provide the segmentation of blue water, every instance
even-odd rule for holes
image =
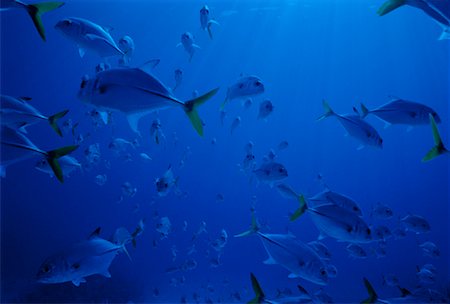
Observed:
[[[437,40],[442,29],[421,11],[413,8],[401,8],[381,18],[375,12],[383,1],[287,1],[208,1],[211,14],[221,25],[213,27],[214,40],[200,29],[199,13],[204,1],[69,1],[61,8],[43,16],[48,42],[41,41],[26,13],[20,10],[1,12],[1,93],[12,96],[31,96],[31,104],[47,115],[69,108],[67,117],[80,124],[77,132],[90,135],[72,155],[82,163],[86,162],[84,152],[90,144],[100,143],[101,161],[93,167],[75,171],[63,184],[34,168],[37,158],[10,166],[1,183],[1,302],[178,302],[184,297],[191,303],[196,292],[200,301],[245,302],[254,297],[249,276],[250,272],[256,275],[268,298],[275,299],[276,289],[290,288],[296,296],[298,283],[313,293],[321,287],[301,279],[288,279],[289,272],[280,266],[262,264],[267,255],[258,236],[237,239],[232,236],[250,227],[252,203],[265,233],[285,233],[289,230],[305,243],[317,239],[319,232],[307,214],[291,224],[287,215],[298,207],[297,201],[284,199],[275,189],[264,183],[258,184],[236,166],[245,158],[245,144],[252,140],[257,163],[273,148],[277,153],[276,160],[286,166],[290,176],[284,181],[298,191],[310,196],[322,190],[319,174],[331,189],[354,198],[360,205],[368,224],[380,224],[369,216],[371,208],[378,202],[390,205],[395,216],[385,223],[392,228],[399,226],[399,218],[411,213],[425,217],[432,227],[429,233],[419,235],[409,232],[406,238],[387,240],[387,257],[360,260],[349,257],[344,243],[328,238],[323,241],[331,250],[339,275],[322,288],[337,302],[358,302],[367,297],[361,278],[367,277],[382,298],[399,296],[397,288],[382,285],[382,275],[392,273],[398,277],[401,286],[412,290],[417,286],[416,267],[430,262],[437,267],[436,283],[431,287],[445,293],[449,285],[449,155],[422,164],[421,159],[433,144],[430,125],[418,126],[408,132],[405,126],[394,126],[384,129],[384,124],[373,116],[367,119],[383,137],[383,149],[368,147],[358,151],[359,141],[345,135],[345,130],[334,117],[316,123],[316,118],[323,114],[322,99],[326,99],[337,113],[348,113],[361,102],[372,108],[386,103],[391,95],[427,104],[438,112],[442,121],[439,127],[444,143],[450,145],[449,120],[449,42]],[[174,85],[174,69],[181,68],[184,72],[182,85],[173,94],[181,100],[190,100],[194,89],[201,94],[219,86],[220,92],[199,109],[205,124],[203,138],[197,135],[182,111],[174,108],[148,115],[140,121],[140,147],[129,150],[131,161],[118,157],[107,147],[113,138],[136,139],[137,135],[131,130],[124,115],[115,112],[112,124],[95,128],[87,112],[93,108],[76,99],[81,77],[93,73],[101,58],[89,52],[81,59],[75,44],[52,28],[56,22],[68,16],[81,17],[112,28],[114,40],[129,34],[137,46],[131,63],[136,66],[155,57],[162,61],[152,72],[169,87]],[[129,247],[132,262],[122,253],[111,263],[111,279],[96,275],[77,287],[70,283],[48,285],[35,283],[35,274],[45,258],[86,238],[98,226],[102,226],[102,236],[109,237],[119,226],[131,230],[145,217],[145,231],[137,240],[137,248]],[[240,99],[227,104],[224,127],[220,121],[219,109],[228,89],[241,75],[258,75],[266,85],[266,93],[253,98],[251,109],[245,110]],[[44,122],[28,128],[28,138],[45,150],[72,144],[74,140],[69,132],[61,140]],[[170,164],[173,168],[181,195],[173,191],[163,198],[157,195],[154,180],[163,175]],[[228,232],[228,240],[217,267],[211,267],[209,259],[216,254],[210,245],[223,228]],[[189,63],[187,52],[176,46],[185,30],[192,32],[200,48]],[[160,118],[166,142],[157,146],[150,136],[150,125],[154,118]],[[170,218],[173,230],[166,239],[161,240],[156,230],[157,216]],[[167,274],[166,269],[183,263],[188,258],[194,258],[199,266],[192,271]],[[266,98],[272,100],[275,110],[265,121],[257,119],[259,103]],[[442,252],[438,258],[425,257],[418,245],[427,240],[434,242]],[[206,222],[207,234],[201,234],[196,241],[196,254],[186,255],[192,236],[202,221]],[[125,181],[137,188],[136,195],[119,201]],[[230,135],[230,126],[236,116],[242,117],[242,124]],[[107,183],[101,187],[94,181],[98,174],[107,174]],[[290,146],[281,152],[275,149],[281,140],[287,140]],[[154,160],[146,162],[138,155],[147,152]],[[184,284],[171,285],[171,279],[185,278]],[[174,245],[178,252],[174,262],[170,251]],[[217,193],[224,196],[224,202],[216,202]],[[241,301],[230,296],[239,291]],[[183,221],[189,225],[183,232]],[[179,166],[184,154],[184,166]]]

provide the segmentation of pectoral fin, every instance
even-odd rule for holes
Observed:
[[[81,277],[82,278],[78,278],[74,280],[72,280],[72,282],[73,284],[78,287],[80,284],[80,283],[84,283],[86,282],[85,278]]]

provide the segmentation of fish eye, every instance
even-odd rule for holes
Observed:
[[[68,20],[64,20],[63,22],[62,20],[62,24],[65,26],[70,26],[72,22],[73,21]]]
[[[49,273],[52,269],[51,265],[50,264],[46,264],[41,268],[41,272],[44,273]]]
[[[369,227],[366,231],[368,235],[371,235],[371,231]]]
[[[320,272],[321,276],[326,276],[327,274],[326,270],[322,269]]]
[[[255,84],[255,86],[259,87],[260,86],[263,84],[259,81],[256,81]]]
[[[359,211],[359,208],[355,206],[353,208],[354,211]]]

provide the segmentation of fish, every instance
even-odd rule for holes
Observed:
[[[172,232],[172,226],[171,222],[168,217],[161,217],[157,224],[156,225],[156,231],[160,233],[160,238],[162,239],[167,238],[170,232]]]
[[[239,78],[235,83],[228,88],[226,97],[225,101],[221,104],[221,110],[223,110],[226,104],[231,100],[241,98],[253,96],[262,94],[265,90],[265,86],[260,78],[256,76],[244,76]]]
[[[422,249],[424,256],[435,258],[439,257],[440,255],[440,251],[438,247],[432,242],[428,241],[419,245],[420,248]]]
[[[368,115],[371,114],[376,116],[389,124],[402,124],[411,126],[427,124],[429,123],[429,115],[432,115],[436,122],[440,123],[440,117],[433,109],[423,104],[397,98],[393,98],[391,101],[377,108],[370,110],[361,102],[361,117],[364,118]]]
[[[351,257],[359,259],[364,259],[368,257],[368,253],[359,245],[350,243],[346,248],[346,249],[350,256]]]
[[[283,164],[272,161],[268,162],[266,162],[256,169],[253,172],[257,179],[261,182],[272,184],[275,182],[280,181],[288,177],[288,172],[284,165]]]
[[[211,40],[213,39],[213,35],[211,30],[211,26],[214,24],[216,25],[220,25],[218,22],[210,17],[210,11],[208,6],[206,5],[204,5],[200,10],[200,20],[201,28],[206,31],[207,31]]]
[[[126,35],[119,39],[118,46],[121,51],[122,51],[124,55],[119,59],[119,65],[124,66],[129,66],[135,49],[135,45],[133,40],[130,36]]]
[[[274,108],[274,107],[271,101],[269,100],[263,100],[265,101],[261,102],[259,109],[258,117],[256,118],[260,119],[264,119],[266,118],[273,112]]]
[[[96,184],[100,185],[98,186],[103,186],[107,181],[107,175],[105,174],[100,174],[96,176],[95,179]]]
[[[233,121],[230,128],[230,134],[234,134],[233,133],[237,127],[239,127],[241,123],[241,117],[239,116],[237,116]]]
[[[58,162],[62,170],[64,177],[69,177],[70,173],[77,169],[83,170],[82,169],[82,165],[75,158],[68,155],[66,155],[59,158]],[[54,173],[51,167],[48,162],[47,158],[44,157],[36,163],[35,168],[40,171],[49,174],[52,178],[54,175]]]
[[[443,29],[443,31],[438,40],[450,39],[450,13],[448,9],[448,1],[440,1],[418,0],[388,0],[381,5],[377,12],[378,16],[383,16],[396,9],[404,5],[411,6],[421,10],[426,14],[437,22]]]
[[[334,204],[355,213],[355,214],[362,217],[362,211],[357,202],[351,198],[347,196],[337,192],[335,192],[327,188],[324,191],[320,192],[312,197],[308,198],[307,200],[315,205],[330,204]]]
[[[327,268],[324,262],[316,252],[307,245],[300,241],[292,234],[264,234],[259,231],[260,227],[253,213],[252,216],[252,224],[250,229],[242,233],[235,235],[235,237],[242,237],[257,234],[261,240],[268,255],[268,259],[264,261],[264,264],[272,265],[277,264],[290,271],[289,278],[295,278],[299,277],[316,284],[321,285],[325,285],[329,282]]]
[[[289,145],[288,141],[284,140],[282,141],[278,144],[277,148],[279,151],[287,149],[289,146]]]
[[[97,54],[101,57],[120,56],[124,57],[125,53],[119,48],[109,32],[110,32],[111,28],[103,27],[91,21],[82,18],[70,17],[71,18],[66,18],[57,22],[55,29],[62,33],[65,37],[74,42],[75,42],[78,47],[80,57],[84,57],[87,50],[91,51]]]
[[[134,141],[132,142],[122,138],[117,137],[112,139],[108,146],[108,148],[118,153],[120,152],[124,152],[127,148],[128,147],[136,148],[137,142]]]
[[[200,45],[199,47],[196,43],[195,45],[194,36],[189,32],[184,32],[181,36],[180,43],[177,44],[177,47],[182,46],[183,46],[186,52],[188,53],[189,57],[189,62],[191,62],[196,49],[200,49]]]
[[[155,182],[156,190],[159,196],[166,196],[170,191],[173,187],[177,187],[178,180],[178,176],[176,179],[173,174],[171,165],[169,165],[169,166],[165,173],[160,177],[155,180]]]
[[[181,85],[183,78],[183,71],[180,69],[176,69],[174,72],[175,85],[172,90],[173,91],[174,91]]]
[[[396,275],[392,274],[385,274],[387,275],[382,275],[383,285],[387,285],[392,287],[396,287],[399,286],[400,283],[398,278]]]
[[[433,137],[435,145],[433,147],[424,157],[421,162],[426,162],[431,160],[440,155],[447,154],[449,154],[450,152],[444,145],[442,141],[441,137],[437,128],[436,122],[433,116],[430,113],[429,118],[432,130]]]
[[[380,299],[375,290],[367,278],[363,278],[364,285],[366,289],[369,296],[366,300],[365,298],[361,303],[379,303],[383,304],[396,303],[420,303],[425,302],[421,298],[414,295],[409,291],[407,289],[398,287],[402,294],[402,296],[400,297],[394,298]]]
[[[43,14],[59,8],[64,5],[64,2],[42,2],[30,4],[26,4],[21,1],[17,0],[2,0],[0,3],[0,11],[15,9],[23,9],[27,11],[32,20],[34,25],[40,36],[43,41],[46,41],[46,36],[44,26],[41,17]]]
[[[364,220],[353,212],[340,206],[333,204],[325,204],[313,207],[308,206],[305,198],[302,194],[300,201],[300,207],[291,215],[290,220],[294,221],[306,212],[310,214],[312,221],[319,230],[321,234],[318,239],[321,239],[325,236],[329,236],[338,240],[353,243],[368,243],[373,241],[372,231]]]
[[[121,185],[122,193],[123,195],[127,197],[134,197],[137,192],[137,188],[133,186],[130,182],[125,182]]]
[[[386,220],[391,218],[393,217],[393,213],[392,209],[388,206],[380,203],[377,203],[372,209],[371,216],[375,218],[376,219]]]
[[[127,115],[128,121],[132,130],[139,134],[138,125],[140,118],[156,110],[171,107],[178,107],[182,108],[189,118],[193,126],[199,135],[203,136],[203,127],[202,122],[197,112],[197,108],[217,93],[218,88],[214,89],[203,95],[194,99],[184,102],[181,101],[172,96],[168,88],[156,78],[150,74],[139,68],[121,68],[107,70],[99,73],[92,79],[83,79],[81,83],[78,95],[80,99],[97,107],[124,113]]]
[[[50,116],[46,116],[40,113],[38,110],[28,103],[32,98],[24,97],[17,98],[5,95],[0,95],[0,124],[19,131],[23,133],[27,133],[26,128],[31,125],[35,124],[42,121],[47,121],[57,134],[62,137],[62,132],[58,125],[58,120],[64,117],[70,110],[65,110]]]
[[[392,237],[392,233],[388,227],[383,225],[379,225],[371,228],[374,241],[375,240],[383,240],[383,241],[391,237]]]
[[[245,110],[249,109],[251,106],[253,102],[251,98],[247,98],[244,103],[243,105]]]
[[[319,241],[312,241],[307,243],[307,245],[311,247],[322,259],[323,260],[328,261],[330,260],[332,255],[331,252],[326,245]]]
[[[165,136],[162,130],[161,123],[162,122],[158,119],[154,119],[152,123],[150,129],[150,134],[156,144],[160,144],[160,142],[165,141]]]
[[[1,151],[0,155],[1,159],[0,164],[0,177],[6,177],[6,168],[11,165],[37,156],[44,157],[47,161],[54,174],[61,183],[64,181],[64,174],[58,159],[75,151],[79,147],[76,145],[67,146],[53,150],[45,151],[39,148],[27,137],[22,133],[2,125],[0,131],[0,135]]]
[[[326,112],[316,120],[319,121],[331,116],[335,116],[348,133],[348,134],[361,142],[361,146],[357,149],[363,148],[365,145],[373,146],[378,148],[382,148],[383,144],[383,140],[374,127],[365,121],[358,115],[350,114],[341,115],[334,112],[329,105],[324,99],[323,102],[323,106]]]
[[[129,256],[128,252],[125,246],[132,241],[132,237],[125,228],[121,228],[117,229],[112,242],[99,237],[100,230],[98,227],[89,237],[88,239],[75,244],[65,250],[46,259],[40,267],[36,277],[38,282],[46,284],[54,284],[67,282],[71,282],[77,287],[82,283],[86,282],[86,277],[99,274],[110,279],[109,267],[119,252],[124,252]]]
[[[402,224],[406,227],[407,230],[414,232],[417,234],[426,233],[430,231],[431,229],[430,225],[426,219],[424,217],[417,215],[408,214],[408,215],[404,217],[400,220]]]

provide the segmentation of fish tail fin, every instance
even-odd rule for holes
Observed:
[[[133,242],[134,237],[129,232],[126,228],[121,227],[116,230],[114,235],[113,238],[113,243],[119,246],[122,251],[126,254],[128,258],[132,261],[132,259],[126,247],[126,246],[129,242]]]
[[[234,236],[235,237],[242,237],[249,236],[253,234],[258,232],[260,228],[260,226],[258,222],[254,213],[252,213],[252,221],[250,229]]]
[[[361,118],[365,118],[369,113],[369,111],[367,107],[362,103],[360,104],[361,110]]]
[[[303,194],[301,194],[298,196],[298,200],[300,205],[298,209],[291,215],[290,220],[293,221],[294,221],[302,215],[304,214],[307,209],[307,203],[305,198]]]
[[[199,115],[197,111],[197,107],[201,105],[211,98],[211,97],[215,95],[219,89],[220,88],[215,88],[207,93],[194,99],[187,101],[184,105],[184,110],[191,122],[191,123],[197,132],[200,136],[203,136],[203,127],[202,122]]]
[[[384,2],[380,8],[378,9],[377,14],[380,16],[382,16],[396,9],[401,6],[405,5],[408,2],[405,0],[389,0],[385,2]]]
[[[59,119],[60,119],[66,115],[69,111],[70,110],[65,110],[48,117],[48,120],[50,125],[55,131],[58,135],[62,137],[62,132],[57,123]]]
[[[67,146],[57,149],[49,151],[45,153],[47,161],[56,177],[62,184],[63,180],[63,173],[60,165],[58,161],[58,159],[62,157],[71,153],[78,148],[78,145],[70,145],[72,146]]]
[[[363,279],[365,287],[368,293],[369,297],[361,302],[362,303],[368,303],[366,304],[374,303],[378,300],[378,296],[375,291],[368,279],[364,277]]]
[[[263,291],[257,279],[253,273],[250,273],[251,281],[253,290],[255,294],[255,298],[254,298],[248,302],[250,304],[263,303],[265,296]]]
[[[444,146],[435,121],[432,115],[430,113],[429,115],[430,123],[432,128],[433,136],[435,145],[434,146],[425,156],[422,160],[422,162],[426,162],[431,160],[440,155],[449,152],[445,146]]]
[[[41,2],[43,3],[38,3],[26,5],[26,8],[28,13],[32,19],[33,22],[40,36],[43,40],[44,41],[46,41],[45,30],[41,19],[41,15],[45,13],[58,8],[65,4],[63,3],[65,2]]]
[[[330,116],[335,115],[334,111],[331,108],[326,100],[323,100],[322,102],[323,108],[324,106],[325,113],[316,120],[319,121],[324,119]]]

